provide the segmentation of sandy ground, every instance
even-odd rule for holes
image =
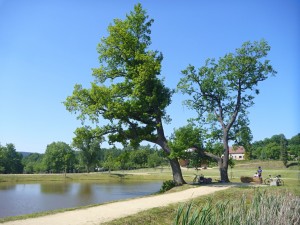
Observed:
[[[180,202],[184,202],[199,196],[208,194],[212,193],[216,191],[223,190],[229,188],[229,186],[202,186],[200,187],[193,188],[178,192],[159,195],[133,199],[111,203],[101,205],[89,208],[81,209],[59,213],[41,217],[3,223],[3,224],[8,225],[96,225],[116,219],[130,215],[152,208],[166,206],[173,203]]]

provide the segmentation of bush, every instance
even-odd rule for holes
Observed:
[[[168,181],[164,181],[160,190],[160,193],[163,193],[171,189],[176,186],[175,182],[172,180],[166,180]]]
[[[241,182],[244,183],[248,183],[253,182],[253,177],[249,177],[241,176]]]

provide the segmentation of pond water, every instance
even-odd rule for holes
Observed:
[[[24,184],[14,183],[0,183],[0,217],[14,216],[63,208],[69,208],[94,204],[97,204],[111,201],[137,197],[151,194],[157,192],[163,183],[159,181],[149,182],[141,182],[137,183],[129,182],[107,183],[101,183],[93,181],[94,182],[58,182],[28,183]]]

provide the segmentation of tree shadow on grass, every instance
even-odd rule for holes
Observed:
[[[113,173],[115,174],[111,173],[110,176],[115,177],[119,177],[121,181],[122,180],[128,178],[130,176],[132,176],[132,174],[127,174]]]
[[[288,168],[294,166],[299,166],[300,165],[299,162],[292,162],[288,163],[286,167]]]

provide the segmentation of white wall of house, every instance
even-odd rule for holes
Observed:
[[[236,153],[234,154],[229,154],[230,157],[236,160],[244,160],[244,154],[240,154]]]

